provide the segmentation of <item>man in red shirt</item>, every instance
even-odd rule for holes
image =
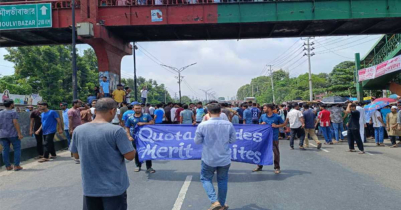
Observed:
[[[180,113],[185,109],[182,108],[182,104],[180,103],[176,105],[178,105],[178,107],[175,113],[175,118],[177,121],[179,125],[180,119]]]
[[[320,126],[324,136],[326,143],[324,144],[333,144],[331,137],[330,130],[330,120],[331,120],[330,116],[331,112],[326,109],[327,107],[327,105],[323,104],[320,107],[321,111],[319,112],[318,119],[316,123],[316,126],[320,121]]]

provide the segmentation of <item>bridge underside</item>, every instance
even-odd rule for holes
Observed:
[[[236,23],[215,23],[186,25],[159,25],[137,26],[107,26],[108,31],[125,41],[168,41],[191,40],[210,40],[233,39],[272,38],[299,37],[306,36],[327,36],[377,34],[392,33],[401,33],[401,18],[393,18],[389,19],[365,19],[304,21],[272,22]],[[13,31],[0,31],[0,47],[39,45],[54,44],[67,44],[71,43],[71,30],[68,28],[52,28],[48,29],[35,29],[19,30],[17,34]]]

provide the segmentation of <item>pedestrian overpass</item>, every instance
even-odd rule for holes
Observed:
[[[132,53],[132,47],[129,43],[133,41],[160,41],[237,39],[324,36],[352,35],[367,34],[393,34],[401,32],[401,0],[261,0],[76,0],[76,21],[78,27],[89,26],[89,30],[93,30],[90,36],[78,36],[78,43],[87,43],[94,49],[98,59],[99,71],[120,75],[121,58]],[[55,44],[71,44],[71,1],[65,0],[44,1],[26,1],[4,2],[0,4],[0,17],[6,15],[7,11],[1,8],[6,5],[18,5],[44,3],[51,3],[52,24],[50,28],[35,28],[16,30],[5,30],[0,26],[0,47],[8,47]],[[13,13],[11,8],[7,14]]]

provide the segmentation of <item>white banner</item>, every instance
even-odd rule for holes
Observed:
[[[375,66],[369,67],[358,71],[358,78],[359,82],[362,81],[377,78],[384,75],[397,71],[401,70],[401,55],[400,55],[388,60],[383,62]]]
[[[0,93],[0,99],[1,103],[3,103],[5,99],[12,99],[14,100],[14,104],[19,105],[37,105],[38,102],[42,101],[42,97],[38,94],[22,95],[10,94],[8,90],[6,90],[2,93]]]

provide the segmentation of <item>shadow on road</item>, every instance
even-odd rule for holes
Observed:
[[[251,204],[244,206],[240,208],[229,209],[232,210],[268,210],[270,209],[259,207],[258,205],[254,204]]]
[[[229,170],[229,182],[262,182],[267,180],[276,181],[282,181],[294,176],[301,176],[307,174],[311,174],[311,172],[296,170],[285,170],[280,174],[275,174],[271,171],[252,172],[248,170],[234,170]],[[193,181],[200,181],[200,173],[190,172],[178,172],[174,170],[159,170],[154,174],[149,174],[148,179],[152,180],[167,181],[183,181],[189,175],[193,176]]]

